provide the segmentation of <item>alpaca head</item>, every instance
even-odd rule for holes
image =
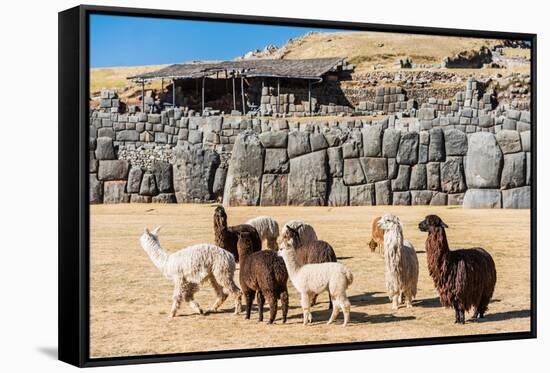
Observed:
[[[238,234],[237,249],[240,257],[244,256],[242,255],[244,254],[242,253],[253,252],[253,247],[254,245],[253,240],[253,236],[251,232],[241,232]]]
[[[401,229],[401,223],[398,217],[392,214],[384,214],[378,223],[379,227],[384,231],[397,229]]]
[[[378,243],[373,239],[371,239],[371,240],[368,245],[369,245],[370,251],[373,252],[375,251],[378,245]]]
[[[225,226],[227,225],[227,215],[223,206],[217,206],[214,212],[214,221],[215,223],[218,222]]]
[[[144,232],[141,237],[140,240],[141,243],[144,244],[152,242],[159,244],[159,232],[161,227],[159,226],[150,232],[147,226],[144,230]]]
[[[419,223],[419,230],[423,232],[427,232],[430,231],[435,228],[443,228],[441,229],[448,228],[448,227],[442,220],[439,216],[435,215],[428,215],[423,221]]]
[[[295,248],[299,246],[301,242],[299,232],[299,227],[302,227],[301,226],[293,228],[287,225],[285,225],[282,235],[282,243],[283,247],[288,248]]]

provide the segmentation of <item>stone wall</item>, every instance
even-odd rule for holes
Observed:
[[[486,108],[463,108],[448,114],[435,108],[426,107],[416,110],[416,117],[388,116],[378,122],[355,119],[309,123],[288,122],[282,118],[252,118],[225,116],[187,117],[178,109],[171,109],[158,114],[121,114],[113,110],[93,111],[90,117],[90,203],[151,202],[201,202],[222,200],[229,205],[327,205],[335,206],[387,204],[404,205],[460,205],[464,201],[464,207],[491,207],[524,208],[530,205],[530,113],[525,111],[490,111]]]

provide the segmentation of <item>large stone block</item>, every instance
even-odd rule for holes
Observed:
[[[348,141],[344,143],[342,147],[343,157],[344,159],[357,158],[359,157],[362,149],[362,145],[358,142],[353,140],[348,140]]]
[[[139,134],[140,133],[135,130],[123,130],[116,133],[116,140],[119,141],[139,141]]]
[[[299,157],[291,158],[288,185],[288,205],[317,206],[326,206],[328,187],[327,183],[328,179],[327,168],[328,159],[326,150],[319,151],[303,155]]]
[[[289,165],[287,153],[286,149],[282,148],[269,148],[265,150],[264,173],[275,174],[284,173],[288,173],[289,169]]]
[[[287,204],[288,184],[288,174],[281,174],[277,175],[271,174],[264,174],[262,180],[262,189],[260,203],[261,206],[281,206]]]
[[[154,174],[150,172],[145,172],[145,174],[143,175],[140,187],[139,192],[140,195],[151,196],[158,194],[158,190]]]
[[[219,199],[223,198],[223,191],[225,186],[225,182],[227,174],[227,167],[221,167],[221,166],[216,169],[214,179],[212,186],[212,192],[213,196],[215,199]]]
[[[463,206],[465,208],[501,208],[502,205],[501,200],[501,194],[500,190],[492,189],[468,189],[464,195]]]
[[[411,192],[411,204],[414,205],[429,205],[433,196],[434,192],[430,191],[420,190],[414,190],[412,191]]]
[[[392,180],[392,190],[395,191],[405,191],[409,190],[409,185],[411,173],[411,166],[405,165],[400,165],[398,169],[398,174],[396,179]]]
[[[112,160],[116,159],[115,149],[114,147],[112,138],[108,137],[98,137],[96,143],[95,158],[99,160]]]
[[[520,132],[521,139],[522,151],[526,152],[530,152],[531,150],[531,131]]]
[[[311,151],[315,152],[316,151],[328,148],[328,144],[323,134],[319,133],[314,133],[310,134],[310,139]]]
[[[502,191],[502,207],[505,208],[528,209],[532,206],[530,205],[531,195],[531,186],[525,186],[523,187],[505,190]]]
[[[203,138],[203,133],[202,131],[194,130],[190,130],[188,133],[188,142],[192,144],[198,144],[202,142]]]
[[[97,178],[97,174],[89,174],[89,203],[91,204],[95,204],[102,203],[103,201],[103,182],[102,182]]]
[[[130,200],[130,195],[126,193],[126,181],[108,181],[104,182],[104,186],[103,203],[107,204],[120,203],[128,203]]]
[[[382,147],[383,129],[382,125],[371,125],[362,131],[362,138],[364,153],[365,157],[378,157],[382,155]]]
[[[374,184],[362,184],[364,185],[350,186],[349,189],[349,205],[352,206],[375,205],[375,189]]]
[[[408,190],[403,192],[393,192],[393,196],[392,201],[393,201],[393,205],[403,205],[408,206],[406,205],[411,205],[411,194]]]
[[[347,206],[349,203],[349,189],[344,183],[343,178],[333,178],[331,181],[329,194],[328,201],[328,206]]]
[[[417,164],[411,168],[410,186],[408,187],[412,190],[423,190],[427,188],[427,172],[425,164]]]
[[[450,206],[462,206],[463,204],[464,197],[464,193],[458,193],[454,194],[447,194],[447,204]]]
[[[387,179],[388,172],[387,167],[387,162],[386,158],[379,158],[365,157],[359,159],[364,172],[367,183],[372,183],[383,180]]]
[[[214,193],[214,182],[218,166],[220,165],[220,157],[214,150],[193,147],[188,145],[179,145],[174,148],[175,160],[173,167],[173,184],[178,202],[185,202],[208,201],[221,197]],[[222,191],[225,186],[221,186]],[[222,181],[225,182],[225,176]]]
[[[375,197],[376,205],[392,205],[392,197],[391,184],[390,180],[380,181],[375,183]]]
[[[288,141],[288,133],[284,131],[265,131],[267,132],[262,132],[259,136],[261,142],[264,147],[269,148],[284,148],[286,149]]]
[[[136,166],[135,166],[130,169],[128,176],[127,191],[127,193],[139,193],[143,172],[141,168]]]
[[[440,178],[440,163],[438,162],[431,162],[426,165],[427,177],[427,189],[431,190],[436,191],[440,190],[441,185]]]
[[[445,160],[445,143],[443,130],[440,128],[433,128],[430,132],[430,139],[428,157],[428,161],[433,162],[437,161],[437,162]]]
[[[522,151],[521,141],[519,132],[514,130],[501,130],[496,135],[496,139],[501,150],[505,154],[516,153]]]
[[[129,165],[128,161],[124,160],[104,160],[99,162],[98,179],[102,181],[121,180],[126,180],[128,175],[129,169]]]
[[[417,132],[409,132],[401,135],[399,147],[396,159],[399,164],[413,165],[418,162],[418,154],[419,136]]]
[[[468,188],[496,188],[500,187],[500,172],[502,165],[502,153],[494,135],[488,132],[477,132],[470,135],[467,155],[464,157],[466,181]]]
[[[150,196],[144,196],[137,194],[131,194],[130,197],[130,203],[151,203],[152,201],[152,197]]]
[[[445,150],[447,156],[454,156],[465,155],[468,150],[468,140],[467,135],[463,132],[459,130],[455,129],[449,129],[444,132]]]
[[[157,195],[152,197],[152,203],[176,203],[177,201],[176,197],[174,193],[161,193]]]
[[[168,162],[162,162],[158,161],[153,164],[153,172],[155,176],[157,187],[160,193],[168,193],[173,192],[173,178],[172,165]]]
[[[443,206],[447,205],[447,195],[446,193],[438,192],[434,192],[430,201],[430,205],[435,206]]]
[[[340,178],[343,176],[344,168],[344,162],[342,152],[342,147],[332,147],[327,149],[328,160],[329,170],[330,175],[335,178]]]
[[[501,178],[501,183],[500,185],[501,189],[508,189],[520,187],[526,185],[526,157],[524,151],[519,153],[507,154],[504,155],[504,161]]]
[[[361,163],[356,157],[352,159],[344,159],[344,181],[346,185],[356,185],[365,183],[366,181],[365,175],[362,168]]]
[[[440,170],[441,188],[443,192],[448,193],[460,193],[466,191],[466,185],[464,173],[464,168],[463,164],[462,157],[447,157],[445,162],[441,163]]]
[[[259,204],[260,200],[261,181],[262,175],[265,151],[261,144],[258,136],[255,132],[249,131],[245,131],[238,136],[233,148],[224,190],[223,204],[230,206],[255,206]]]
[[[306,153],[312,152],[309,141],[309,133],[300,131],[293,131],[288,134],[288,156],[291,158],[297,157]]]
[[[388,158],[396,158],[398,150],[401,136],[401,132],[391,128],[389,128],[384,131],[383,137],[382,148],[382,156]]]

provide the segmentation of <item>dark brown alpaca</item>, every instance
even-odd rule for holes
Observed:
[[[221,205],[215,208],[214,219],[214,226],[215,244],[220,247],[232,253],[234,256],[237,263],[239,262],[239,254],[237,248],[237,242],[240,234],[245,232],[251,234],[251,239],[253,243],[253,251],[260,251],[262,247],[261,239],[257,231],[253,226],[246,224],[239,225],[228,227],[227,222],[227,215],[224,208]]]
[[[242,293],[244,294],[246,305],[246,319],[250,319],[252,305],[255,294],[257,291],[257,301],[259,312],[259,321],[263,321],[263,316],[264,306],[266,299],[270,309],[269,325],[273,323],[275,319],[277,311],[277,299],[281,300],[283,319],[283,323],[286,323],[289,303],[287,285],[288,275],[284,261],[279,257],[275,251],[269,250],[255,252],[253,249],[254,244],[254,240],[251,233],[247,232],[243,232],[239,236],[237,247],[241,261],[240,264],[239,277]]]
[[[469,311],[473,307],[474,311],[473,318],[483,318],[493,293],[497,277],[495,264],[490,254],[482,248],[463,249],[450,251],[448,245],[445,230],[447,226],[437,215],[428,215],[419,225],[419,229],[424,232],[428,232],[426,243],[426,249],[429,272],[440,295],[441,303],[446,307],[453,307],[455,311],[455,323],[465,323],[465,311]]]
[[[284,232],[282,239],[287,241],[290,237],[294,240],[296,247],[296,259],[299,265],[312,264],[330,262],[337,262],[336,255],[331,245],[325,241],[319,240],[312,241],[304,245],[301,242],[299,232],[291,227],[287,226]],[[332,300],[329,293],[329,309],[332,309]],[[312,301],[312,305],[315,305],[317,300],[317,295],[315,295]]]

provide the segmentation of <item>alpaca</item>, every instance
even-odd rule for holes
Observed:
[[[207,312],[216,312],[230,294],[234,295],[235,315],[241,312],[241,292],[234,282],[233,278],[236,266],[233,256],[228,252],[214,245],[208,244],[200,244],[191,246],[173,253],[168,252],[160,246],[159,235],[160,226],[151,232],[146,228],[140,239],[141,246],[149,256],[154,265],[163,273],[166,278],[174,281],[173,302],[169,316],[174,318],[182,299],[196,312],[203,315],[203,311],[194,299],[194,295],[200,284],[208,280],[215,291],[217,296],[215,301]]]
[[[258,233],[253,226],[246,224],[228,227],[227,222],[227,215],[224,208],[221,205],[215,208],[214,219],[214,224],[215,244],[220,247],[230,252],[234,257],[236,262],[239,263],[239,254],[237,248],[237,242],[240,233],[245,232],[251,233],[253,242],[253,251],[260,251],[262,247],[262,242]]]
[[[453,307],[455,311],[455,323],[465,324],[465,312],[474,307],[473,319],[483,318],[487,309],[495,287],[497,276],[494,260],[488,252],[479,247],[467,249],[449,250],[445,229],[447,225],[436,215],[428,215],[419,225],[419,229],[424,232],[428,232],[426,243],[426,249],[429,272],[439,293],[441,302],[446,307]]]
[[[312,227],[304,223],[299,224],[297,229],[288,224],[284,226],[282,238],[284,240],[289,238],[297,233],[297,235],[294,239],[296,254],[298,265],[313,264],[329,262],[338,262],[334,250],[330,244],[324,241],[316,239],[316,235]],[[317,301],[317,295],[313,295],[311,306],[315,305]],[[329,308],[330,310],[333,306],[329,290]],[[307,238],[304,244],[303,237]]]
[[[378,216],[373,219],[372,224],[371,239],[369,243],[369,247],[371,252],[375,252],[377,250],[379,254],[383,254],[384,242],[384,231],[380,228],[379,223],[381,216]]]
[[[301,243],[305,245],[310,242],[318,240],[315,230],[312,226],[300,220],[292,220],[287,222],[283,228],[282,232],[283,236],[287,227],[293,228],[293,229],[298,231],[301,239]]]
[[[279,235],[279,226],[276,220],[271,217],[267,216],[259,216],[249,220],[245,223],[252,226],[257,230],[261,240],[266,240],[267,248],[271,250],[278,251],[277,239]]]
[[[398,309],[400,303],[404,300],[408,309],[412,306],[412,300],[416,297],[419,271],[419,265],[417,256],[414,248],[411,242],[403,239],[403,229],[400,221],[398,217],[391,214],[386,214],[380,219],[379,224],[380,228],[384,230],[384,249],[385,271],[385,281],[389,296],[392,301],[392,309]]]
[[[287,321],[287,316],[289,303],[287,286],[288,276],[284,261],[274,251],[266,250],[253,252],[253,241],[250,233],[242,232],[239,237],[237,246],[241,262],[240,263],[239,279],[246,304],[246,319],[250,319],[252,304],[256,291],[257,293],[257,301],[259,312],[259,322],[263,321],[263,315],[265,300],[269,304],[270,310],[269,324],[273,323],[275,319],[277,311],[277,300],[281,299],[283,318],[283,323]]]
[[[340,263],[330,262],[300,265],[297,260],[296,244],[299,239],[299,232],[289,227],[286,234],[283,238],[283,243],[282,247],[279,251],[279,255],[283,258],[291,281],[294,286],[301,295],[301,304],[303,311],[303,320],[304,326],[312,322],[312,316],[310,309],[313,297],[326,290],[328,290],[334,305],[332,312],[327,324],[333,323],[337,317],[341,308],[344,314],[344,321],[343,326],[346,326],[350,318],[350,303],[346,295],[346,291],[353,281],[353,275],[346,266]]]

